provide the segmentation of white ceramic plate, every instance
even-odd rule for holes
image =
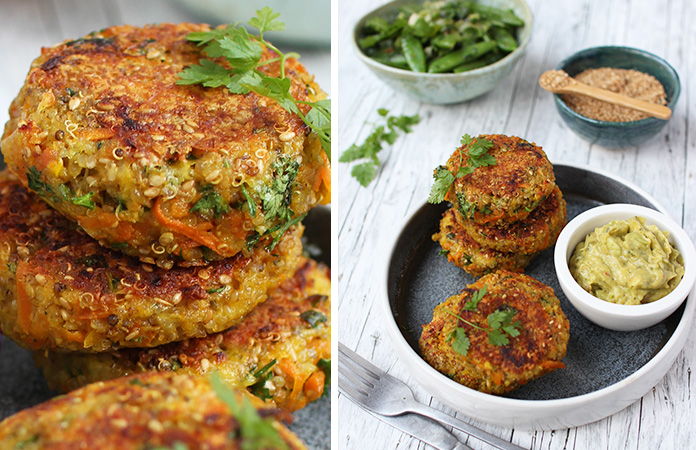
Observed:
[[[665,321],[647,329],[631,332],[621,332],[604,329],[587,320],[570,304],[560,288],[553,266],[553,247],[535,258],[524,272],[553,288],[570,322],[570,339],[564,363],[566,367],[530,383],[506,396],[485,394],[462,386],[429,366],[419,355],[418,342],[423,324],[430,322],[434,307],[472,282],[472,277],[439,255],[439,245],[431,240],[431,235],[437,231],[440,217],[449,205],[432,205],[425,203],[409,217],[395,241],[387,262],[382,302],[388,330],[397,351],[424,389],[444,403],[468,416],[500,426],[527,429],[556,429],[583,425],[604,418],[632,404],[658,383],[670,368],[683,347],[694,316],[694,294]],[[633,203],[666,212],[654,198],[632,183],[589,167],[558,163],[554,165],[557,182],[568,204],[568,220],[591,207],[609,203]]]

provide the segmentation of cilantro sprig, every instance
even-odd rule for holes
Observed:
[[[461,138],[461,146],[459,147],[460,163],[456,175],[451,172],[444,166],[437,167],[434,173],[434,183],[431,190],[428,202],[434,204],[440,203],[444,200],[445,196],[455,179],[461,178],[473,172],[475,168],[496,165],[496,159],[487,152],[494,145],[491,141],[480,138],[473,139],[467,134]],[[464,149],[468,150],[468,157],[466,164],[462,164],[464,160]]]
[[[351,162],[359,160],[366,160],[353,167],[350,174],[361,184],[365,188],[376,177],[380,162],[377,155],[382,149],[384,142],[393,145],[398,137],[400,131],[407,133],[411,133],[413,125],[418,124],[421,118],[417,115],[409,116],[405,115],[395,116],[389,116],[389,110],[381,108],[377,111],[380,117],[384,118],[384,124],[374,124],[373,130],[363,142],[361,145],[353,144],[346,150],[343,153],[339,159],[340,162]]]
[[[198,65],[191,65],[178,74],[179,78],[176,84],[185,85],[199,84],[213,88],[224,86],[233,94],[245,94],[252,92],[274,100],[286,110],[299,116],[318,136],[325,152],[330,159],[331,145],[331,101],[327,99],[314,102],[298,101],[291,94],[291,80],[285,76],[285,63],[288,58],[299,58],[299,54],[293,52],[283,53],[271,43],[264,39],[264,33],[271,31],[281,31],[285,29],[285,23],[279,20],[280,14],[269,7],[264,7],[256,11],[256,16],[248,20],[248,25],[258,30],[259,37],[251,36],[243,26],[237,24],[202,32],[193,32],[188,35],[187,39],[203,47],[203,52],[211,58],[224,58],[230,65],[230,69],[210,59],[201,59]],[[279,78],[269,76],[258,69],[263,66],[279,61],[281,73]],[[264,46],[275,52],[278,56],[261,62]],[[300,103],[312,107],[306,116],[299,107]]]
[[[515,337],[520,334],[521,324],[519,320],[512,322],[517,311],[509,310],[501,310],[497,309],[487,316],[487,327],[483,327],[475,324],[448,310],[444,311],[451,315],[473,328],[487,333],[489,343],[496,346],[504,346],[509,344],[509,337]],[[448,335],[447,342],[451,343],[453,350],[463,356],[467,356],[470,345],[470,340],[464,327],[457,327]],[[470,299],[465,304],[463,309],[469,311],[476,311],[478,305],[481,300],[487,293],[487,287],[485,284],[482,288],[472,294]]]

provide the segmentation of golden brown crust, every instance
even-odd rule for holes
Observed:
[[[555,186],[555,178],[552,165],[541,148],[520,138],[501,135],[481,135],[474,139],[486,139],[494,144],[487,152],[497,160],[495,165],[476,168],[472,173],[456,179],[447,194],[446,199],[453,203],[466,218],[481,224],[490,224],[519,221],[523,219],[552,192]],[[455,175],[462,165],[467,165],[468,149],[464,147],[455,151],[447,162],[447,169]]]
[[[204,375],[217,370],[222,380],[233,388],[250,388],[250,392],[268,398],[268,403],[290,411],[299,409],[322,395],[325,380],[323,371],[318,365],[321,359],[331,360],[331,327],[330,276],[328,268],[310,260],[304,260],[293,276],[272,292],[268,300],[256,307],[237,325],[223,332],[148,349],[124,349],[113,352],[94,354],[60,353],[42,351],[35,353],[35,359],[52,388],[65,392],[90,383],[146,371],[174,372],[195,375]],[[259,384],[259,378],[252,374],[271,363],[268,382]]]
[[[14,176],[6,171],[0,174],[0,255],[0,321],[3,332],[25,347],[36,349],[74,350],[94,352],[121,347],[149,347],[223,330],[234,324],[255,306],[267,298],[268,290],[275,287],[293,273],[300,261],[302,226],[291,228],[272,251],[258,246],[250,256],[241,255],[213,262],[205,267],[178,267],[168,270],[153,266],[101,246],[65,218],[24,188]]]
[[[184,38],[189,32],[210,30],[207,25],[183,24],[161,24],[142,27],[116,26],[44,49],[33,63],[22,90],[12,104],[1,145],[7,164],[26,186],[38,188],[44,199],[106,246],[128,243],[121,251],[168,268],[175,262],[189,266],[247,251],[247,240],[285,222],[263,203],[267,192],[290,165],[299,165],[286,199],[295,218],[320,202],[329,202],[329,164],[317,137],[296,114],[289,114],[275,101],[250,93],[244,95],[230,94],[225,87],[211,88],[177,85],[177,73],[205,57],[201,49]],[[300,63],[291,58],[286,65],[286,75],[292,82],[291,93],[296,100],[315,101],[325,96]],[[193,208],[202,198],[218,194],[220,209]],[[267,75],[280,76],[279,62],[261,66]],[[91,209],[72,199],[87,197],[95,203]],[[263,61],[277,56],[270,50],[264,49]],[[257,205],[252,213],[248,197]],[[300,109],[306,113],[309,107],[303,104]]]
[[[565,356],[569,334],[569,323],[551,288],[526,275],[501,270],[483,277],[459,294],[451,297],[435,308],[432,322],[424,326],[420,341],[420,347],[423,358],[433,367],[461,384],[483,392],[498,394],[505,394],[545,374],[564,366],[561,360]],[[509,345],[497,346],[490,343],[487,331],[475,329],[448,312],[453,313],[483,328],[488,328],[487,316],[497,310],[515,311],[512,321],[520,321],[520,335],[509,338]],[[468,353],[464,356],[454,351],[449,335],[458,327],[463,328],[470,341]],[[488,290],[474,311],[465,310],[464,306],[474,293],[485,286]]]
[[[560,189],[556,186],[549,196],[523,220],[515,222],[491,225],[478,224],[472,221],[464,221],[460,222],[464,230],[481,245],[503,252],[535,253],[540,252],[554,245],[562,229],[566,225],[567,213],[567,208]]]
[[[467,222],[454,206],[445,211],[441,220],[439,232],[432,236],[433,240],[439,242],[447,257],[448,261],[458,266],[473,276],[481,276],[499,269],[515,271],[522,271],[538,253],[509,252],[501,251],[482,245],[470,235],[463,225]]]
[[[79,448],[110,450],[157,448],[186,448],[190,450],[239,450],[243,448],[244,424],[219,397],[206,377],[194,377],[176,374],[150,373],[94,384],[20,412],[0,422],[0,450],[67,450]],[[307,447],[280,422],[288,417],[283,412],[270,408],[262,408],[255,403],[259,416],[272,420],[272,426],[287,444],[290,450],[301,450]],[[250,399],[239,392],[234,394],[239,404]],[[267,445],[258,448],[271,450]]]

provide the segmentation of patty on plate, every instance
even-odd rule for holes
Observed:
[[[468,232],[464,225],[467,221],[454,206],[445,211],[441,220],[439,232],[432,236],[433,240],[439,242],[449,262],[453,263],[473,276],[480,276],[501,269],[519,271],[526,267],[538,253],[507,252],[501,251],[482,245]]]
[[[247,449],[276,450],[284,444],[288,450],[306,449],[305,445],[279,421],[289,419],[286,412],[260,405],[246,394],[227,390],[208,378],[169,373],[147,373],[131,377],[95,383],[20,412],[0,422],[0,450],[14,450],[73,449],[84,448],[106,450],[144,449],[231,450]]]
[[[565,367],[561,360],[565,356],[569,335],[569,323],[552,289],[527,275],[501,270],[480,278],[461,293],[449,298],[435,308],[432,321],[424,326],[419,343],[422,357],[437,370],[461,384],[486,393],[505,394],[554,370]],[[512,314],[508,321],[502,323],[501,327],[512,326],[519,334],[507,336],[508,344],[492,343],[490,335],[492,328],[490,314],[496,315],[501,313]],[[470,342],[465,354],[454,349],[466,338]],[[486,292],[475,306],[471,303],[485,286]]]
[[[516,252],[528,254],[542,251],[553,246],[566,223],[567,215],[567,208],[560,189],[556,186],[549,196],[524,219],[516,222],[501,224],[478,224],[470,220],[466,220],[459,222],[464,230],[475,240],[484,247],[488,247],[501,252]]]
[[[495,158],[495,165],[475,168],[472,173],[455,179],[446,196],[465,218],[481,224],[491,224],[511,222],[522,220],[546,198],[555,189],[555,178],[552,165],[541,148],[520,138],[501,135],[480,135],[474,141],[484,139],[493,143],[487,153]],[[469,153],[467,146],[462,146],[451,155],[446,166],[451,173],[456,174],[461,166],[468,166]]]
[[[160,24],[141,27],[115,26],[44,49],[32,65],[21,90],[11,106],[1,145],[7,166],[32,190],[104,245],[169,269],[173,264],[200,265],[243,252],[247,255],[259,236],[278,235],[286,224],[319,203],[328,203],[330,195],[330,167],[318,138],[297,114],[286,112],[276,101],[254,94],[231,94],[226,87],[209,88],[198,85],[177,85],[178,72],[206,57],[201,48],[185,38],[190,33],[210,30],[207,25],[183,24]],[[285,74],[292,83],[291,94],[297,101],[315,101],[326,97],[303,66],[293,58],[286,61]],[[263,64],[260,70],[273,77],[280,76],[280,63]],[[273,59],[277,54],[264,48],[261,60]],[[305,115],[311,107],[300,104]]]
[[[0,305],[0,323],[3,333],[27,348],[99,352],[121,347],[149,347],[226,330],[268,297],[268,291],[292,275],[300,261],[302,224],[292,227],[272,249],[259,246],[248,257],[242,254],[212,262],[204,267],[177,267],[167,270],[103,247],[21,185],[14,175],[5,170],[0,175]]]
[[[235,327],[203,338],[191,339],[148,349],[122,349],[118,351],[94,354],[64,353],[41,351],[35,353],[35,362],[42,369],[51,389],[66,392],[92,382],[106,380],[146,371],[175,372],[201,376],[217,370],[224,382],[233,388],[245,388],[271,404],[290,411],[299,409],[322,395],[326,379],[324,370],[331,357],[331,343],[330,302],[331,282],[328,268],[306,258],[293,276],[272,292],[267,300],[258,306]]]

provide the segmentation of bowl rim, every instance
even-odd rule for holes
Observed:
[[[628,377],[595,391],[571,397],[546,400],[527,400],[504,397],[480,392],[460,384],[434,369],[413,350],[401,332],[392,313],[388,290],[388,280],[391,261],[400,238],[407,225],[427,202],[427,197],[421,202],[413,202],[403,220],[396,225],[389,251],[385,253],[381,275],[383,280],[379,299],[385,319],[384,324],[399,355],[403,357],[408,369],[418,381],[418,387],[433,395],[431,390],[420,381],[420,374],[434,380],[441,386],[474,403],[479,402],[504,411],[519,407],[532,414],[537,414],[561,409],[569,411],[598,402],[610,396],[618,396],[639,388],[642,378],[660,372],[657,382],[663,377],[674,361],[669,359],[667,367],[661,366],[665,360],[677,355],[682,349],[694,318],[696,307],[696,288],[692,291],[687,299],[683,317],[663,347],[645,364]],[[597,169],[587,165],[557,160],[553,164],[565,165],[594,172],[612,177],[645,196],[649,200],[660,210],[665,211],[664,207],[649,194],[637,185],[623,178],[601,169]],[[614,411],[572,426],[578,426],[599,420],[630,405],[624,404]],[[640,390],[640,395],[632,397],[631,404],[647,393],[649,388]],[[519,429],[551,429],[544,426],[520,426]],[[490,423],[495,423],[489,420],[482,419]]]
[[[670,101],[666,106],[674,112],[674,106],[678,100],[681,93],[681,80],[676,70],[664,58],[647,51],[633,47],[613,45],[605,45],[601,46],[590,47],[576,52],[565,58],[555,66],[555,70],[563,70],[571,61],[584,56],[588,53],[593,53],[599,51],[611,51],[627,53],[655,61],[667,69],[667,70],[673,77],[675,81],[675,90]],[[559,94],[553,94],[556,105],[562,112],[582,121],[596,126],[613,127],[636,127],[648,124],[666,122],[670,119],[665,120],[652,117],[648,117],[633,121],[623,121],[619,122],[605,121],[590,118],[580,114],[571,108],[564,102]]]
[[[362,16],[354,25],[351,37],[351,43],[354,50],[360,60],[367,65],[376,68],[385,72],[390,72],[403,77],[407,77],[433,79],[450,79],[463,78],[466,76],[482,75],[502,67],[515,60],[523,53],[531,40],[534,22],[532,10],[526,0],[510,0],[513,1],[519,1],[529,18],[529,22],[522,26],[529,31],[515,50],[509,53],[499,60],[495,62],[482,67],[465,72],[457,73],[438,73],[418,72],[394,67],[381,63],[366,55],[357,43],[357,38],[361,27],[368,16],[380,14],[387,10],[394,8],[395,4],[416,2],[421,3],[428,0],[392,0],[370,11]]]
[[[581,213],[566,225],[559,236],[554,251],[554,264],[559,282],[563,288],[572,291],[573,297],[566,295],[573,305],[577,302],[590,309],[609,318],[620,320],[643,319],[655,316],[657,320],[661,314],[675,310],[686,298],[692,290],[696,281],[696,251],[692,242],[681,226],[668,215],[651,208],[625,203],[618,203],[598,206]],[[660,230],[669,232],[670,243],[678,249],[684,261],[685,273],[675,289],[664,297],[648,304],[634,305],[617,304],[599,299],[583,289],[574,278],[569,269],[568,262],[577,244],[593,231],[584,230],[589,222],[602,222],[593,228],[603,226],[616,219],[626,219],[636,216],[646,217],[648,224],[655,223]]]

